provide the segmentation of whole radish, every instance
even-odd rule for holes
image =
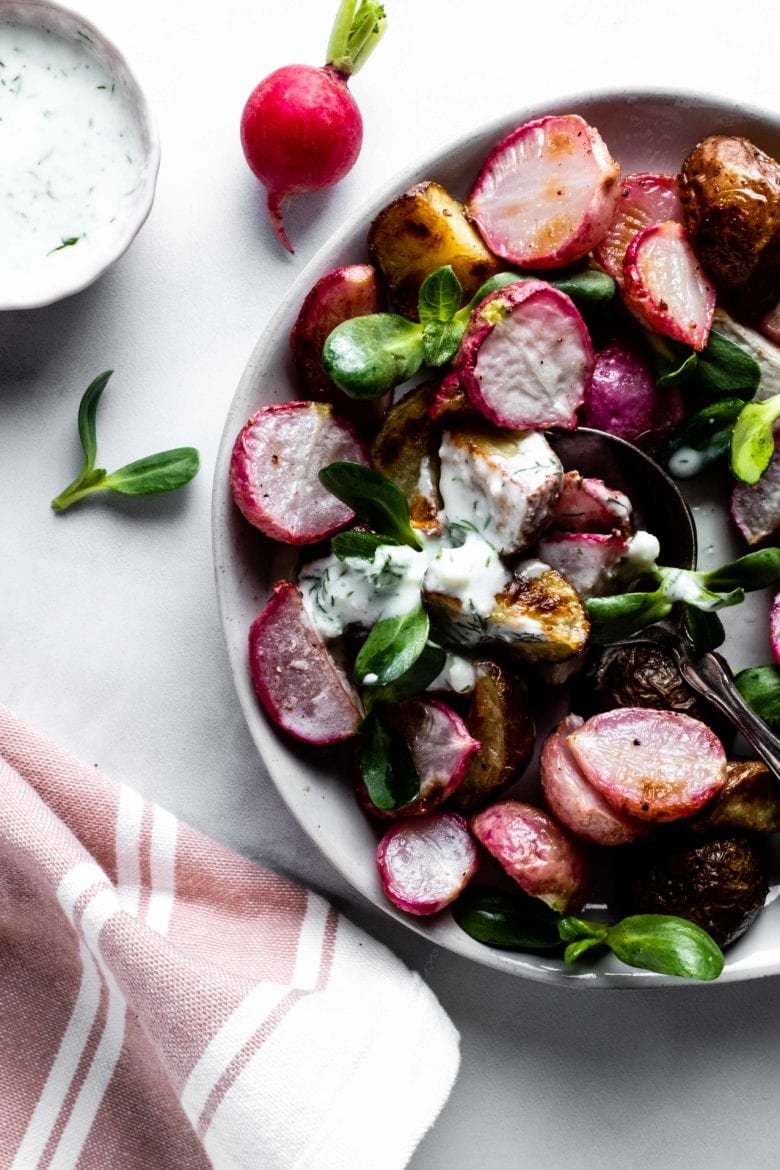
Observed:
[[[248,165],[267,190],[267,206],[273,229],[286,250],[293,251],[283,223],[282,203],[288,196],[332,186],[348,173],[356,161],[362,145],[363,125],[360,112],[348,88],[349,78],[361,68],[384,32],[386,23],[383,7],[372,0],[342,0],[332,29],[325,66],[291,65],[277,69],[255,87],[244,106],[241,122],[241,142]]]

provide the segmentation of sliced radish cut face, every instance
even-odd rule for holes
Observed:
[[[583,721],[578,715],[568,715],[548,737],[543,746],[540,759],[540,771],[542,790],[547,804],[558,821],[578,837],[597,845],[615,846],[629,843],[649,833],[649,824],[622,814],[613,808],[588,781],[577,764],[567,744],[568,735],[582,726]]]
[[[472,737],[460,716],[444,703],[435,699],[414,698],[387,709],[384,717],[406,739],[420,782],[420,790],[414,800],[388,813],[375,808],[361,785],[359,792],[365,807],[373,814],[382,817],[416,816],[426,814],[439,805],[458,789],[466,774],[469,760],[481,744]]]
[[[586,256],[604,235],[613,217],[620,170],[597,131],[577,115],[547,116],[517,128],[495,148],[484,165],[466,205],[467,212],[494,253],[522,267],[551,268],[564,266]]]
[[[248,522],[273,539],[295,545],[313,543],[325,538],[345,527],[354,520],[354,513],[323,487],[318,478],[318,471],[332,462],[343,460],[369,465],[370,457],[365,444],[351,425],[334,415],[330,405],[306,401],[294,401],[266,406],[253,416],[237,436],[231,457],[230,476],[234,500]]]
[[[569,297],[544,282],[533,280],[508,285],[486,298],[472,316],[461,343],[456,368],[459,379],[476,408],[497,425],[520,430],[553,427],[576,428],[576,411],[583,401],[592,370],[593,353],[589,335],[583,319]]]
[[[722,744],[706,725],[682,713],[641,708],[618,708],[594,716],[568,737],[567,743],[586,778],[615,809],[643,820],[662,822],[688,817],[700,809],[720,791],[726,781],[726,758]]]
[[[713,285],[704,274],[681,224],[672,220],[643,229],[635,236],[627,251],[624,266],[624,302],[633,314],[650,329],[701,350],[706,344],[715,311],[716,293]]]
[[[616,489],[610,489],[601,479],[582,477],[578,471],[571,471],[564,474],[560,497],[551,519],[553,527],[571,532],[600,532],[609,533],[616,529],[626,536],[633,531],[632,506],[627,496]]]
[[[392,826],[382,838],[377,849],[377,864],[386,896],[399,908],[411,914],[424,915],[436,913],[456,899],[476,872],[478,861],[476,845],[463,817],[454,813],[434,813],[427,816],[399,822]]]
[[[623,282],[623,265],[627,250],[634,236],[646,227],[667,221],[684,222],[677,176],[642,173],[623,176],[619,182],[613,217],[605,236],[594,249],[594,257],[598,264],[622,286]]]
[[[556,570],[574,587],[581,598],[586,599],[602,596],[613,590],[617,568],[629,551],[629,543],[619,532],[605,533],[581,532],[550,532],[537,543],[537,554],[541,560]]]
[[[584,903],[588,885],[586,864],[580,848],[556,823],[548,814],[533,806],[519,801],[507,800],[491,805],[472,818],[471,827],[476,837],[526,893],[539,898],[558,913],[576,912]]]
[[[269,716],[288,733],[301,741],[317,744],[329,744],[343,740],[355,734],[362,715],[357,697],[309,621],[304,609],[299,590],[287,581],[275,584],[273,595],[249,630],[249,656],[251,676],[257,693]]]

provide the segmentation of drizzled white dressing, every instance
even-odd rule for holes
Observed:
[[[47,281],[67,285],[70,271],[79,288],[78,277],[105,256],[111,259],[120,254],[139,222],[139,203],[149,200],[149,146],[138,113],[138,99],[122,67],[109,68],[107,54],[78,23],[71,28],[28,23],[10,18],[12,8],[0,11],[0,292],[12,291],[10,298],[2,295],[2,303],[25,301],[25,291],[44,287]]]

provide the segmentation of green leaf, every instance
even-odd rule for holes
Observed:
[[[709,589],[719,592],[741,588],[750,591],[767,587],[776,583],[780,578],[780,548],[770,547],[749,553],[733,561],[701,575],[704,582]]]
[[[402,616],[382,618],[375,623],[359,652],[354,667],[354,677],[358,684],[383,686],[398,679],[408,671],[421,655],[425,647],[429,631],[429,619],[426,611],[421,606]]]
[[[447,656],[443,648],[429,641],[425,645],[421,653],[414,663],[396,680],[385,685],[376,685],[365,688],[361,696],[366,710],[372,709],[381,703],[396,704],[422,693],[438,677],[445,665]]]
[[[462,930],[480,943],[510,950],[554,950],[561,946],[557,925],[558,915],[538,899],[487,888],[471,887],[464,892],[452,906],[452,914],[455,922]]]
[[[600,598],[590,598],[586,603],[591,623],[591,641],[597,645],[605,645],[625,638],[668,616],[672,609],[672,604],[660,588],[653,592],[639,592]]]
[[[684,383],[695,373],[697,362],[697,353],[689,347],[648,330],[643,330],[643,335],[653,355],[657,374],[657,387],[664,388]]]
[[[617,290],[616,281],[606,273],[596,269],[584,269],[579,272],[551,279],[549,274],[539,276],[570,297],[578,307],[586,308],[607,304],[614,300]]]
[[[482,284],[468,303],[457,313],[457,319],[463,321],[464,327],[472,313],[481,302],[492,293],[523,278],[517,273],[496,273]]]
[[[61,243],[57,246],[51,249],[46,255],[50,255],[77,244],[81,238],[81,236],[74,237],[62,238]]]
[[[568,942],[577,940],[588,939],[599,942],[606,938],[607,928],[605,924],[584,919],[571,915],[566,915],[560,919],[558,926],[559,934],[561,939]]]
[[[724,967],[724,957],[721,950],[709,934],[696,924],[679,917],[656,914],[641,914],[628,917],[608,929],[606,941],[618,959],[631,966],[673,976],[708,981],[716,979]]]
[[[584,953],[596,947],[602,946],[604,942],[603,938],[593,937],[586,937],[570,942],[566,947],[564,953],[564,959],[567,964],[571,964],[581,957]]]
[[[359,758],[361,775],[371,801],[378,810],[391,811],[411,801],[419,794],[420,784],[408,745],[400,733],[384,724],[375,711],[362,721],[360,729],[363,736]]]
[[[423,363],[424,355],[421,325],[394,314],[380,313],[351,318],[341,323],[328,335],[323,350],[323,364],[328,375],[347,394],[356,399],[374,399],[380,397],[415,374]]]
[[[705,584],[705,574],[692,570],[686,570],[673,567],[656,566],[656,571],[660,580],[660,590],[669,602],[682,601],[703,611],[712,612],[741,603],[744,599],[744,590],[738,587],[731,590],[714,592]]]
[[[445,323],[430,323],[425,325],[423,332],[423,348],[426,362],[429,366],[436,367],[443,365],[453,357],[457,351],[464,333],[464,329],[458,321],[450,321]]]
[[[695,655],[699,656],[705,653],[716,649],[724,643],[726,635],[722,622],[716,613],[703,611],[684,602],[683,607],[685,625],[693,646]]]
[[[459,309],[463,291],[460,282],[451,265],[446,265],[437,269],[425,279],[420,289],[418,301],[419,319],[422,324],[450,322]]]
[[[735,423],[744,405],[741,398],[727,398],[714,403],[691,415],[676,427],[665,444],[660,460],[674,478],[688,478],[699,474],[718,461],[728,452]]]
[[[704,350],[699,353],[694,379],[696,386],[709,396],[715,398],[738,397],[744,400],[752,398],[761,380],[761,368],[753,356],[730,339],[712,329]]]
[[[80,402],[78,414],[78,429],[81,444],[85,458],[82,473],[82,477],[94,469],[97,453],[96,426],[96,419],[97,407],[101,396],[113,372],[112,370],[107,370],[95,378],[86,389]]]
[[[776,734],[780,734],[780,666],[774,664],[743,669],[735,677],[735,685],[745,701],[755,712]]]
[[[361,464],[344,461],[337,461],[320,470],[319,479],[326,488],[356,513],[359,518],[377,533],[419,550],[423,547],[411,527],[408,504],[405,496],[397,486],[380,473]]]
[[[400,543],[389,536],[359,531],[347,531],[335,535],[331,541],[331,550],[340,561],[350,557],[372,560],[378,548],[389,545],[396,546]]]
[[[162,452],[137,460],[122,467],[106,476],[103,486],[126,495],[137,496],[161,493],[178,489],[192,480],[199,470],[199,452],[190,446]]]
[[[775,423],[780,416],[780,394],[762,402],[752,402],[744,405],[737,419],[732,435],[730,464],[732,472],[740,481],[750,484],[757,483],[773,457],[775,447],[773,429]]]

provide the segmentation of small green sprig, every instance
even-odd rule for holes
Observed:
[[[423,547],[411,526],[408,503],[404,493],[388,478],[371,468],[349,461],[335,461],[319,471],[319,480],[325,488],[339,499],[378,535],[393,538],[382,543],[402,543],[418,551]],[[336,555],[340,555],[337,547]]]
[[[751,484],[758,482],[771,461],[775,449],[774,426],[780,418],[780,394],[760,402],[750,402],[744,405],[736,420],[731,438],[730,459],[731,471],[740,482]]]
[[[91,382],[81,399],[78,415],[78,430],[84,457],[81,473],[50,503],[55,512],[62,512],[89,496],[105,491],[114,491],[125,495],[136,496],[161,493],[177,489],[189,482],[199,470],[199,454],[194,448],[184,447],[157,453],[130,463],[110,473],[95,466],[97,457],[96,418],[98,402],[113,371],[107,370]]]
[[[644,335],[653,355],[657,374],[657,386],[661,388],[688,383],[711,399],[732,398],[750,399],[758,388],[762,370],[753,356],[726,336],[711,329],[705,348],[698,353],[684,344],[645,330]]]

